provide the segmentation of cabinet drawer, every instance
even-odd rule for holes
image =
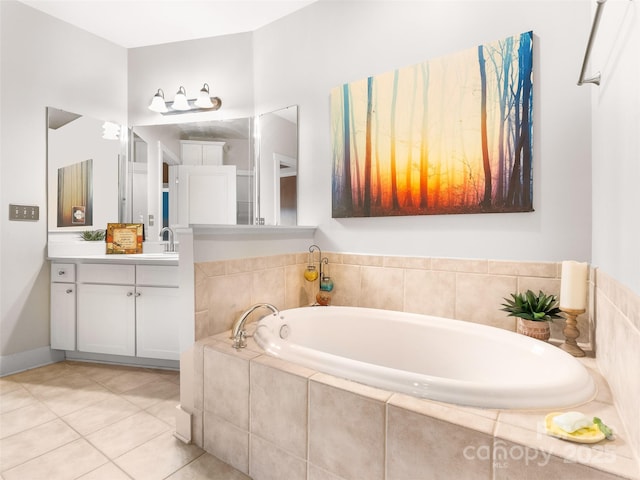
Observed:
[[[136,272],[136,285],[152,286],[175,287],[179,287],[179,281],[178,266],[147,265],[138,265]]]
[[[118,265],[96,264],[80,264],[78,267],[78,281],[81,283],[119,284],[120,285],[133,285],[135,282],[135,265]]]
[[[65,263],[53,263],[51,266],[51,282],[66,283],[71,283],[75,282],[76,275],[75,272],[75,264]]]

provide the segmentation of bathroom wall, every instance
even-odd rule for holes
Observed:
[[[563,1],[546,2],[534,1],[402,1],[372,2],[322,0],[254,32],[255,105],[257,113],[290,104],[299,104],[300,130],[299,221],[303,224],[319,226],[315,241],[331,251],[384,255],[402,255],[535,261],[590,260],[591,201],[590,137],[590,91],[576,86],[591,21],[589,2]],[[329,92],[335,86],[452,53],[529,30],[534,32],[534,212],[490,215],[453,215],[412,217],[331,219],[331,142],[329,124]]]
[[[126,49],[122,48],[15,1],[3,0],[0,5],[0,196],[3,213],[0,220],[0,374],[36,366],[56,358],[49,348],[49,266],[46,260],[47,229],[46,222],[46,106],[53,106],[97,118],[123,123],[127,122],[126,93]],[[6,214],[9,203],[40,206],[40,220],[36,222],[9,222]]]
[[[603,72],[600,86],[585,86],[591,95],[593,106],[592,120],[593,164],[593,263],[640,296],[640,224],[637,220],[640,209],[640,198],[637,194],[637,180],[640,176],[640,104],[640,90],[637,85],[640,74],[640,6],[637,1],[623,0],[615,0],[605,3],[590,70]]]
[[[625,419],[635,452],[640,456],[640,411],[637,406],[640,395],[640,248],[640,224],[637,220],[640,209],[640,198],[637,194],[637,180],[640,176],[640,91],[637,86],[640,75],[640,2],[627,0],[611,0],[605,4],[589,70],[602,72],[601,84],[582,87],[588,89],[592,99],[593,193],[592,263],[596,268],[596,337],[598,366],[607,378],[621,416]]]

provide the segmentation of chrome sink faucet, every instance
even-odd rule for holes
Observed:
[[[252,306],[244,312],[238,320],[234,324],[232,328],[231,338],[234,339],[233,348],[238,349],[247,347],[246,338],[247,334],[244,328],[245,323],[250,314],[260,307],[266,308],[272,311],[274,315],[278,315],[279,311],[276,307],[268,303],[260,303]]]
[[[165,245],[165,251],[168,252],[175,252],[174,232],[173,231],[170,227],[165,227],[160,230],[159,237],[162,238],[165,232],[168,232],[168,244]]]

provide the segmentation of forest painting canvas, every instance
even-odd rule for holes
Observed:
[[[331,93],[331,128],[333,163],[332,186],[332,216],[336,218],[405,215],[460,214],[500,212],[525,212],[533,210],[532,145],[533,73],[533,32],[526,32],[451,55],[335,87]]]

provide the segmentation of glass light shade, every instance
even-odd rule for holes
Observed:
[[[212,108],[214,105],[211,100],[209,90],[209,86],[205,83],[203,87],[200,91],[198,96],[195,102],[195,105],[200,108]]]
[[[185,111],[190,110],[190,106],[187,99],[185,89],[181,86],[177,93],[176,93],[172,107],[175,110]]]
[[[160,113],[168,112],[164,98],[164,95],[161,89],[159,89],[152,99],[152,100],[148,108],[152,111]]]
[[[316,295],[316,300],[317,304],[322,306],[326,306],[330,305],[331,301],[331,295],[329,292],[320,290]]]
[[[334,283],[332,279],[331,278],[327,276],[323,276],[320,283],[320,290],[328,292],[332,291],[334,287]]]
[[[304,278],[308,281],[312,282],[316,280],[318,277],[318,272],[315,266],[311,265],[308,265],[304,272]]]

